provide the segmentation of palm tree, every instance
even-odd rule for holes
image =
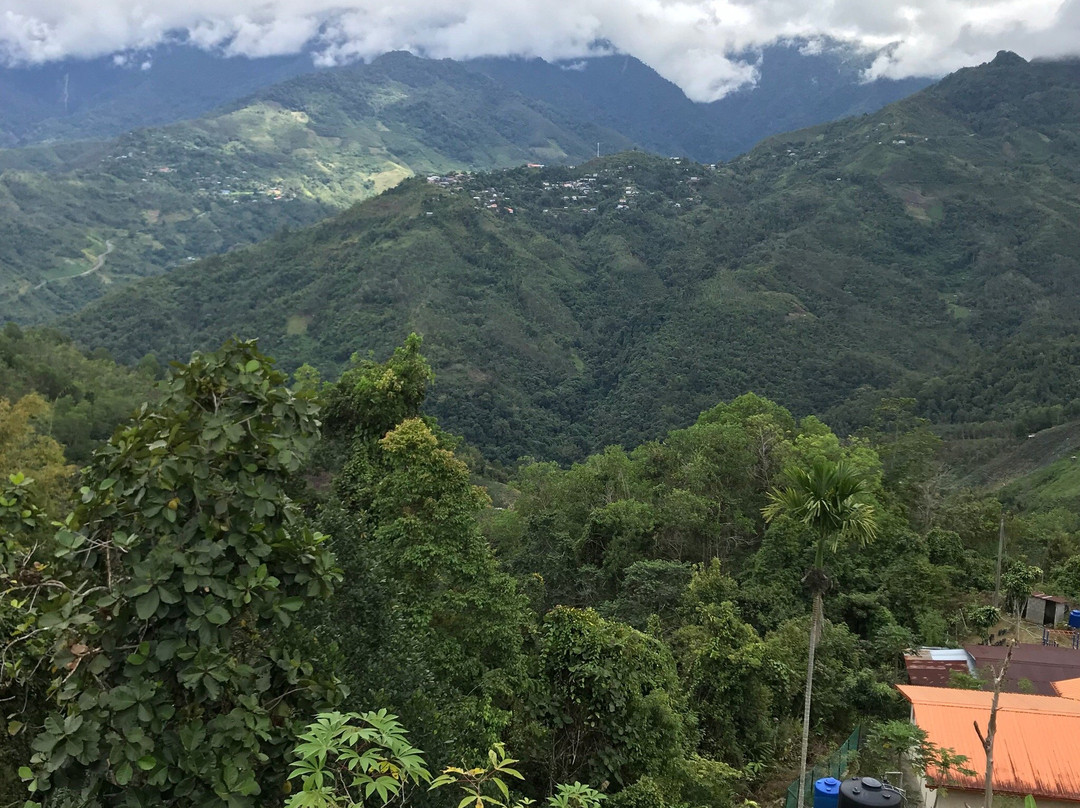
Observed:
[[[767,522],[782,516],[804,523],[816,536],[815,561],[804,579],[813,596],[813,602],[804,708],[797,808],[802,808],[804,801],[815,652],[823,623],[823,595],[830,583],[824,567],[826,550],[835,553],[843,541],[856,541],[861,544],[869,543],[876,536],[876,515],[869,493],[867,479],[844,461],[835,463],[820,457],[808,472],[796,467],[789,468],[784,473],[789,485],[769,491],[769,503],[762,511]]]

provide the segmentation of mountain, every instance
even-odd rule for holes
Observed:
[[[470,441],[504,462],[525,454],[568,461],[613,441],[631,445],[683,424],[714,402],[754,390],[802,413],[820,412],[847,429],[869,421],[881,395],[915,397],[920,412],[953,431],[1029,429],[1033,418],[1051,423],[1080,415],[1080,230],[1080,64],[1076,63],[1029,63],[1005,53],[991,63],[963,71],[877,113],[773,138],[733,163],[713,167],[629,152],[574,168],[520,169],[433,182],[417,178],[308,230],[184,268],[109,296],[66,323],[78,340],[132,361],[152,349],[163,359],[217,344],[232,333],[257,337],[290,368],[307,361],[332,374],[356,351],[385,354],[412,329],[422,333],[438,374],[433,410]]]
[[[266,58],[226,57],[191,46],[173,44],[92,59],[72,59],[38,65],[0,67],[0,146],[11,147],[48,141],[106,139],[136,128],[165,124],[202,115],[218,106],[252,94],[259,89],[316,70],[309,54]]]
[[[0,318],[34,322],[75,310],[116,284],[163,271],[172,265],[266,238],[281,228],[310,224],[414,174],[586,159],[599,140],[626,149],[629,139],[525,97],[451,61],[426,60],[396,52],[366,64],[308,74],[265,89],[206,117],[161,128],[139,129],[107,143],[50,144],[0,153]]]
[[[638,59],[625,54],[554,63],[538,59],[487,58],[470,61],[466,65],[527,96],[548,102],[578,117],[618,130],[649,150],[666,155],[686,156],[709,163],[738,156],[769,136],[859,114],[871,112],[930,85],[931,78],[863,81],[862,72],[870,66],[875,54],[859,51],[844,43],[791,41],[765,47],[756,57],[759,75],[755,84],[711,103],[693,103],[681,90]]]

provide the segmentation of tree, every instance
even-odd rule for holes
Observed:
[[[1026,603],[1032,592],[1036,581],[1042,576],[1042,570],[1038,567],[1028,565],[1019,560],[1013,562],[1002,576],[1002,589],[1006,602],[1015,615],[1016,621],[1016,643],[1021,641],[1020,633],[1021,619]]]
[[[790,485],[770,492],[769,503],[762,512],[768,522],[784,517],[803,523],[813,533],[815,542],[814,564],[804,578],[813,596],[813,602],[803,717],[800,772],[806,771],[815,652],[823,622],[823,593],[828,590],[829,581],[825,568],[826,551],[836,552],[841,542],[847,540],[868,543],[876,536],[876,515],[864,476],[856,472],[845,461],[833,462],[820,457],[808,471],[793,466],[784,473]],[[804,804],[805,779],[800,773],[798,803],[799,808]]]
[[[36,480],[35,490],[44,507],[55,515],[75,469],[65,462],[63,448],[48,435],[39,433],[36,424],[50,422],[52,407],[37,394],[29,394],[12,403],[0,397],[0,473],[6,475],[20,471]]]
[[[664,775],[684,755],[689,733],[674,661],[665,643],[617,622],[602,619],[595,611],[558,607],[545,616],[535,671],[523,697],[531,713],[527,725],[515,729],[532,743],[527,758],[538,769],[537,774],[551,789],[556,783],[576,780],[625,786],[644,775]]]
[[[32,791],[48,796],[73,791],[85,800],[113,806],[193,805],[241,808],[267,802],[279,787],[300,719],[340,698],[336,682],[313,671],[304,636],[292,628],[307,599],[327,598],[335,575],[323,536],[312,532],[286,492],[318,430],[314,404],[296,398],[253,342],[229,342],[217,353],[194,355],[189,365],[176,366],[164,384],[164,399],[155,407],[145,406],[96,453],[84,476],[80,503],[54,538],[60,567],[54,580],[41,584],[50,609],[37,622],[52,635],[53,706],[33,744],[32,768],[23,770]]]
[[[1001,688],[1010,664],[1015,647],[1015,643],[1010,645],[999,671],[993,673],[993,692],[990,715],[985,736],[981,730],[977,721],[973,722],[976,734],[984,751],[986,762],[984,778],[984,808],[992,808],[993,798],[993,783],[994,745],[997,728],[997,718]]]
[[[339,644],[352,700],[359,704],[385,704],[415,728],[437,766],[451,759],[484,754],[510,718],[507,709],[527,618],[527,605],[511,576],[502,570],[479,529],[476,516],[491,503],[485,492],[471,482],[469,468],[452,452],[456,441],[418,413],[430,372],[419,351],[420,341],[414,334],[386,363],[366,361],[347,373],[329,394],[332,428],[351,438],[351,456],[334,482],[334,497],[323,512],[321,525],[334,536],[333,546],[346,578],[324,617],[325,630]]]

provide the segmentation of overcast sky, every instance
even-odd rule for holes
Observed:
[[[753,78],[754,66],[730,56],[783,38],[827,36],[886,51],[871,67],[872,76],[938,75],[990,59],[1000,49],[1014,50],[1026,58],[1080,55],[1080,0],[0,0],[0,59],[8,63],[44,62],[71,56],[94,56],[151,46],[167,38],[185,38],[207,48],[220,48],[231,54],[261,55],[286,54],[311,46],[324,64],[371,58],[389,50],[404,49],[428,56],[459,58],[510,54],[555,59],[575,58],[598,52],[598,41],[644,60],[696,100],[712,100]]]

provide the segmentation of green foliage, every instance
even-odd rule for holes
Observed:
[[[1052,585],[1057,594],[1073,598],[1080,602],[1080,554],[1069,557],[1059,565],[1052,569],[1051,574]]]
[[[901,770],[905,765],[909,766],[920,776],[930,778],[932,782],[947,782],[950,772],[974,777],[975,772],[965,766],[969,759],[948,748],[941,748],[930,742],[925,730],[906,720],[895,720],[875,723],[868,734],[864,747],[860,753],[860,769],[871,775],[879,776],[887,770]]]
[[[510,808],[511,797],[506,778],[524,779],[520,772],[513,766],[519,762],[507,755],[503,744],[496,742],[488,752],[488,765],[466,769],[454,766],[446,767],[441,775],[432,781],[431,789],[454,784],[465,794],[458,804],[458,808],[467,806],[501,808]],[[532,803],[528,798],[513,803],[514,808],[521,808]],[[575,783],[570,792],[581,787],[579,783]],[[553,796],[548,803],[553,805],[557,797]],[[559,787],[559,797],[563,792],[565,785]],[[559,805],[568,803],[564,798]],[[597,800],[590,805],[599,805]],[[584,787],[588,793],[593,790]]]
[[[0,706],[0,769],[0,804],[15,803],[26,798],[25,786],[14,774],[31,757],[29,743],[34,727],[42,722],[49,683],[49,674],[42,662],[48,656],[49,642],[39,623],[44,610],[39,586],[52,576],[54,547],[50,534],[51,523],[34,480],[18,472],[0,480]]]
[[[511,576],[502,571],[477,526],[477,515],[491,503],[484,491],[471,483],[469,468],[453,454],[454,440],[418,416],[431,372],[419,352],[420,338],[413,337],[386,362],[362,361],[328,392],[328,428],[350,446],[351,456],[334,482],[334,497],[323,511],[322,524],[334,537],[332,543],[346,578],[327,612],[325,629],[339,645],[352,699],[388,705],[414,727],[436,765],[481,753],[497,740],[508,719],[509,677],[519,664],[527,607]]]
[[[1035,584],[1042,576],[1042,570],[1018,560],[1010,564],[1002,574],[1001,581],[1002,593],[1010,609],[1018,615],[1022,612],[1033,590]]]
[[[140,403],[152,399],[154,376],[148,371],[134,371],[116,364],[101,353],[85,354],[58,332],[50,329],[21,329],[10,323],[0,331],[0,397],[15,402],[29,396],[37,395],[49,405],[48,410],[37,406],[36,431],[60,443],[69,461],[80,464],[88,461],[94,448],[110,436],[117,425],[126,420]],[[48,478],[36,475],[42,484],[50,484]]]
[[[539,654],[527,694],[528,722],[516,730],[529,739],[527,761],[542,778],[554,783],[581,779],[587,782],[629,784],[643,775],[663,775],[681,756],[691,738],[672,654],[662,642],[621,624],[603,619],[593,611],[558,607],[546,615],[539,643]]]
[[[413,332],[385,363],[379,363],[371,359],[361,360],[354,354],[352,367],[343,373],[339,381],[328,389],[325,417],[328,430],[333,434],[341,434],[349,440],[356,439],[367,441],[381,438],[397,425],[408,419],[419,416],[433,374],[427,361],[420,353],[422,339]]]
[[[431,781],[431,776],[425,767],[421,751],[409,745],[404,729],[395,716],[382,710],[363,714],[333,712],[321,713],[299,736],[288,780],[300,779],[300,789],[288,798],[285,808],[337,808],[341,806],[360,806],[376,795],[381,806],[394,801],[405,802],[407,787]]]
[[[785,472],[789,485],[769,493],[770,503],[762,511],[768,522],[783,516],[805,524],[816,535],[815,568],[819,570],[824,568],[825,549],[837,552],[841,541],[846,540],[868,543],[876,537],[877,527],[874,508],[865,478],[844,462],[834,463],[823,457],[816,459],[809,472],[793,465]]]
[[[318,431],[313,403],[294,397],[284,386],[286,379],[249,343],[240,342],[176,367],[165,382],[161,402],[145,407],[100,450],[84,473],[81,502],[55,536],[57,567],[53,583],[42,584],[48,607],[37,623],[54,637],[52,708],[35,740],[30,790],[47,794],[68,790],[113,805],[147,805],[177,801],[236,807],[257,804],[280,789],[285,761],[301,717],[339,697],[336,683],[314,670],[293,622],[307,600],[327,597],[335,573],[322,536],[311,531],[286,492]]]

